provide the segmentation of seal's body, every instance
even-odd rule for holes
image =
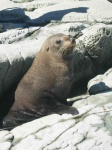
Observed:
[[[44,43],[41,49],[35,58],[34,61],[32,65],[28,71],[24,76],[18,85],[16,91],[15,90],[14,102],[10,110],[3,120],[3,127],[13,127],[40,117],[55,113],[58,114],[68,113],[69,114],[76,114],[79,112],[73,107],[67,106],[67,100],[66,100],[70,92],[73,81],[74,74],[73,57],[73,49],[75,46],[75,39],[69,36],[62,34],[55,34],[57,35],[50,36]]]

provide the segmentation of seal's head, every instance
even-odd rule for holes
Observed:
[[[76,45],[75,39],[71,36],[69,35],[65,35],[60,33],[52,36],[51,36],[48,38],[47,39],[42,46],[42,50],[44,47],[44,51],[46,50],[48,52],[52,53],[52,52],[64,58],[67,57],[69,57],[73,52],[73,50]]]

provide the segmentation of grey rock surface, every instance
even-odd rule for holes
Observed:
[[[99,22],[109,24],[107,23],[112,23],[112,17],[110,12],[112,11],[112,7],[108,1],[74,1],[72,0],[68,2],[67,0],[59,1],[61,0],[56,1],[56,0],[51,3],[56,5],[49,6],[47,5],[50,5],[50,0],[46,2],[45,0],[43,1],[35,1],[24,3],[14,3],[13,1],[5,0],[4,0],[3,4],[0,6],[1,10],[0,15],[0,21],[11,21],[13,22],[18,20],[20,22],[25,22],[32,25],[45,24],[52,21],[53,20],[59,22],[78,22],[93,23],[97,23]],[[31,12],[24,12],[24,10],[34,10],[35,8],[35,11]],[[42,4],[44,7],[45,8],[39,8]],[[57,3],[59,4],[54,4]]]
[[[43,8],[38,9],[31,13],[30,12],[26,12],[26,15],[30,17],[30,21],[28,18],[27,22],[31,24],[35,24],[51,22],[49,21],[53,20],[59,22],[77,22],[94,23],[99,23],[97,22],[105,23],[107,24],[112,22],[112,17],[110,12],[112,11],[112,4],[111,6],[109,2],[104,2],[82,1],[79,1],[75,2],[65,2],[51,6]],[[102,6],[104,7],[101,7]]]
[[[2,22],[7,21],[18,21],[23,22],[24,21],[26,17],[23,9],[15,7],[13,7],[9,8],[11,7],[4,9],[0,11],[0,21],[4,21]]]
[[[3,130],[5,131],[0,131],[0,150],[9,150],[11,147],[11,143],[13,139],[13,135],[8,131],[7,131]]]
[[[112,3],[112,0],[108,0],[108,1]]]
[[[0,36],[0,44],[10,44],[21,40],[29,36],[39,29],[39,27],[28,27],[30,28],[25,28],[21,30],[20,29],[18,30],[13,29],[6,32],[1,33]]]
[[[0,23],[0,33],[4,31],[4,28],[3,23]]]
[[[20,3],[29,2],[34,1],[32,0],[10,0],[16,3]]]
[[[6,30],[7,31],[13,29],[19,29],[17,30],[22,29],[28,26],[27,25],[26,23],[13,23],[7,22],[9,23],[3,23],[5,31]]]
[[[34,11],[36,9],[40,8],[54,5],[59,3],[66,2],[68,1],[66,0],[47,0],[49,1],[43,0],[35,0],[30,3],[29,2],[21,4],[21,8],[22,8],[26,11]],[[69,2],[73,2],[75,0],[69,0]]]
[[[78,107],[80,114],[76,116],[73,116],[65,114],[61,116],[59,115],[53,115],[49,116],[39,119],[33,121],[17,127],[10,131],[10,134],[11,138],[14,136],[10,150],[22,150],[26,149],[31,150],[39,150],[46,149],[44,150],[50,149],[48,150],[62,149],[66,150],[67,149],[74,149],[85,150],[85,147],[89,150],[90,148],[94,150],[98,149],[111,150],[112,146],[112,135],[111,137],[112,129],[111,121],[112,117],[112,100],[108,101],[107,99],[104,103],[98,105],[97,100],[96,103],[92,102],[87,104],[80,107]],[[3,142],[9,140],[5,135],[2,139]],[[112,97],[112,91],[110,94],[110,98]],[[88,101],[92,101],[89,96]],[[99,94],[95,95],[99,98]],[[104,94],[106,98],[107,97],[109,96]],[[7,132],[7,133],[9,137],[9,133]],[[6,140],[3,139],[5,138]]]
[[[102,71],[106,69],[107,68],[112,66],[112,57],[111,53],[112,49],[112,25],[98,24],[99,25],[94,25],[82,31],[85,34],[79,38],[79,46],[81,42],[84,47],[85,51],[87,55],[91,59],[97,70],[97,71],[101,69],[102,69]]]
[[[31,65],[32,62],[35,56],[39,50],[38,48],[39,43],[35,40],[31,42],[30,42],[28,46],[27,47],[27,42],[19,44],[12,44],[14,45],[8,44],[4,44],[0,45],[0,66],[1,70],[0,77],[0,97],[4,91],[5,92],[11,88],[20,81],[21,78]]]
[[[100,92],[112,90],[112,81],[111,83],[112,79],[112,68],[110,69],[103,75],[104,74],[100,75],[99,75],[92,79],[88,82],[88,90],[90,94],[95,94]]]
[[[39,1],[41,0],[10,0],[16,3],[20,3],[31,2],[38,2],[47,3],[51,2],[51,0],[46,1],[44,0]],[[66,1],[68,0],[64,0],[60,1],[62,0],[59,0],[55,1],[57,0],[52,0],[53,3],[54,2],[59,2],[57,3],[61,2]],[[74,0],[69,0],[72,1]],[[32,4],[33,3],[31,3],[31,4]]]

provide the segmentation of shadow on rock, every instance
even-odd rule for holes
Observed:
[[[29,17],[25,15],[25,13],[23,9],[18,7],[14,7],[12,8],[8,8],[1,11],[0,12],[0,21],[5,22],[10,22],[8,21],[13,22],[17,22],[15,23],[21,22],[25,22],[25,20],[29,18]]]
[[[40,25],[38,24],[42,25],[45,25],[49,23],[50,23],[51,20],[59,21],[67,14],[72,12],[83,13],[87,13],[87,10],[90,8],[86,7],[80,7],[76,8],[69,9],[63,10],[61,10],[49,12],[45,14],[38,18],[31,20],[32,19],[28,20],[27,21],[27,22],[33,25]]]
[[[61,10],[49,12],[45,14],[44,14],[38,18],[32,19],[30,19],[30,17],[26,15],[25,16],[25,12],[22,8],[16,7],[12,7],[14,8],[3,9],[5,10],[0,11],[0,21],[4,22],[8,22],[11,21],[9,22],[24,23],[28,23],[28,25],[39,25],[41,26],[46,25],[52,21],[50,20],[60,21],[64,16],[65,15],[72,12],[83,13],[87,13],[88,7],[81,7],[69,9],[63,10]]]
[[[88,91],[90,95],[92,95],[102,92],[111,90],[111,88],[106,85],[105,84],[104,82],[100,82],[96,84],[95,84],[90,87]]]

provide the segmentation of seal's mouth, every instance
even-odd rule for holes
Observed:
[[[73,53],[73,48],[74,50],[75,45],[69,46],[64,45],[64,46],[60,48],[59,52],[63,55],[68,55],[72,53]]]
[[[74,47],[70,48],[65,51],[65,55],[69,55],[74,53],[73,52]]]

